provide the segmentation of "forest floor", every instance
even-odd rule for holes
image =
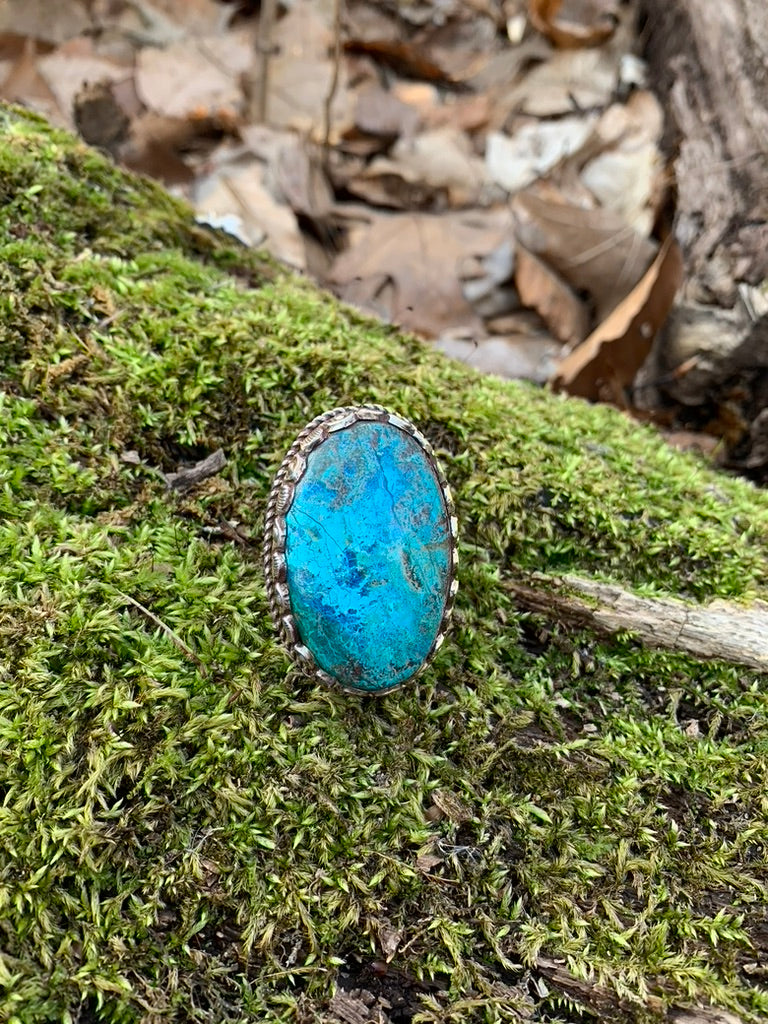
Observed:
[[[432,341],[440,349],[482,371],[537,381],[588,398],[611,402],[659,425],[672,443],[721,456],[728,423],[713,410],[708,430],[686,431],[685,407],[660,390],[667,376],[646,360],[683,280],[680,252],[670,236],[675,172],[660,145],[665,125],[662,104],[649,88],[637,3],[614,0],[391,0],[306,0],[258,5],[217,0],[67,0],[49,17],[45,3],[9,0],[0,14],[0,98],[30,105],[111,153],[124,165],[157,177],[193,204],[202,220],[219,225],[310,275],[345,300]],[[674,374],[685,377],[697,363],[689,358]],[[752,303],[765,301],[755,288]]]
[[[768,496],[672,445],[641,420],[634,375],[674,295],[682,268],[665,224],[669,169],[659,151],[660,104],[644,86],[632,5],[491,3],[291,4],[274,12],[265,91],[256,11],[208,1],[9,3],[1,8],[5,96],[20,99],[189,198],[196,211],[23,111],[2,107],[0,498],[0,1016],[16,1024],[171,1024],[270,1021],[399,1024],[506,1022],[732,1024],[768,1016],[767,816],[768,708],[764,674],[750,664],[647,644],[633,632],[572,626],[555,610],[522,608],[523,589],[580,576],[692,610],[717,599],[744,606],[768,598]],[[435,445],[455,494],[460,527],[460,585],[452,634],[419,686],[372,701],[335,693],[294,671],[270,624],[259,550],[268,486],[296,432],[318,412],[349,402],[382,402],[416,421]],[[220,450],[225,465],[189,490],[175,486],[173,474]],[[621,405],[580,402],[505,376],[527,377]],[[314,288],[312,279],[413,333],[403,334]],[[210,224],[263,244],[304,273],[300,276]],[[605,344],[626,354],[624,379],[605,377]],[[436,347],[493,372],[475,375]],[[480,362],[495,345],[502,364]],[[620,197],[599,185],[622,180]]]

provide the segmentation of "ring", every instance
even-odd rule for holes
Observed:
[[[429,442],[410,421],[377,405],[337,408],[315,418],[300,433],[285,456],[272,486],[267,506],[264,551],[265,576],[271,615],[295,662],[320,679],[350,692],[377,694],[388,692],[419,676],[441,645],[448,629],[457,588],[457,523],[450,489]]]

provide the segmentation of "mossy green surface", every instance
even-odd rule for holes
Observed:
[[[693,599],[766,597],[768,499],[746,483],[718,475],[613,411],[472,374],[390,329],[370,322],[256,255],[195,224],[188,211],[159,188],[120,173],[98,155],[19,110],[1,109],[0,264],[0,1019],[21,1022],[331,1021],[334,986],[365,977],[385,935],[401,935],[389,972],[412,1001],[392,1021],[643,1019],[675,1006],[711,1002],[756,1020],[766,1016],[768,699],[764,679],[731,666],[642,649],[629,635],[609,642],[519,613],[504,582],[533,570],[600,576],[632,588]],[[461,532],[460,586],[453,634],[418,685],[377,700],[335,694],[292,670],[268,620],[259,549],[269,483],[294,435],[315,414],[335,406],[374,401],[414,419],[437,447],[456,496]],[[183,496],[168,490],[161,474],[222,447],[229,461],[223,473]],[[577,990],[541,982],[552,959],[610,993],[585,1003]]]

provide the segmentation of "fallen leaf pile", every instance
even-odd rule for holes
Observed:
[[[207,0],[8,0],[0,9],[0,96],[38,109],[130,167],[155,176],[189,197],[203,219],[315,276],[344,299],[419,334],[481,370],[545,382],[578,395],[632,407],[632,383],[672,305],[683,271],[675,242],[658,234],[669,178],[659,153],[663,112],[645,83],[635,35],[636,6],[616,0],[264,0],[260,4]]]

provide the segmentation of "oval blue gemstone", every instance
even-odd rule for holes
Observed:
[[[297,654],[347,689],[384,692],[408,680],[421,669],[442,639],[454,592],[455,540],[450,495],[428,444],[408,422],[373,406],[335,411],[313,422],[294,444],[276,481],[268,517],[267,572],[274,575],[273,607]]]

